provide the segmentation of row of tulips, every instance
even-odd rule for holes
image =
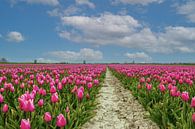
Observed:
[[[116,77],[123,83],[125,87],[129,89],[130,91],[138,100],[150,113],[150,118],[158,124],[160,128],[165,129],[194,129],[195,127],[195,70],[195,66],[175,66],[153,65],[109,65],[113,72]]]
[[[71,65],[49,64],[34,65],[32,64],[14,64],[10,65],[2,64],[0,67],[0,109],[1,107],[0,116],[0,128],[4,128],[13,129],[17,128],[24,129],[42,129],[49,128],[53,129],[58,128],[65,128],[67,129],[78,128],[93,116],[97,103],[95,99],[105,75],[106,65]]]

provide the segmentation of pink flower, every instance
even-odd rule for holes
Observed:
[[[150,84],[146,84],[146,88],[148,89],[149,92],[152,88],[152,85]]]
[[[143,76],[140,80],[140,83],[144,83],[145,82],[145,78]]]
[[[173,89],[170,90],[170,95],[174,97],[178,96],[177,95],[177,90]]]
[[[2,112],[6,113],[7,112],[9,108],[7,104],[4,104],[3,109],[2,107]]]
[[[63,114],[59,114],[57,117],[56,125],[59,127],[64,127],[66,124],[67,123],[65,118]]]
[[[44,121],[46,122],[50,122],[52,120],[52,116],[51,116],[50,112],[45,112],[44,117]]]
[[[29,119],[25,120],[27,119],[23,119],[21,120],[20,129],[30,129],[31,128]]]
[[[57,86],[58,90],[62,90],[63,88],[62,83],[60,81]]]
[[[4,99],[2,95],[0,93],[0,103],[3,103],[4,101]]]
[[[25,86],[24,83],[21,83],[20,87],[22,90]]]
[[[95,79],[94,82],[95,85],[98,85],[99,84],[99,80]]]
[[[33,112],[35,108],[34,105],[34,100],[31,99],[27,101],[27,109],[29,112]]]
[[[56,87],[55,86],[51,86],[50,91],[50,93],[55,93],[56,91]]]
[[[56,93],[52,94],[51,98],[51,102],[54,103],[58,102],[58,95],[59,94]]]
[[[41,98],[38,102],[38,106],[41,107],[44,105],[44,100],[42,99]]]
[[[159,87],[160,91],[163,92],[167,89],[166,88],[163,84],[160,84]]]
[[[82,99],[84,94],[82,90],[80,88],[77,92],[77,96],[79,99],[80,101]]]
[[[183,101],[188,101],[189,99],[189,93],[185,91],[183,93],[182,91],[181,97]]]
[[[89,90],[90,89],[91,89],[93,85],[92,84],[90,81],[87,85]]]
[[[0,88],[0,92],[4,92],[4,88]]]
[[[192,116],[192,121],[195,122],[195,113],[193,113]]]
[[[191,107],[195,108],[195,97],[193,97],[191,101]]]

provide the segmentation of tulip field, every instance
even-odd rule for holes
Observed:
[[[160,128],[165,129],[195,129],[195,66],[162,65],[141,65],[119,64],[111,64],[107,65],[99,64],[66,64],[68,65],[60,64],[0,64],[0,129],[42,129],[49,128],[54,129],[58,128],[73,129],[81,128],[84,123],[85,123],[95,115],[94,111],[97,107],[97,103],[96,99],[105,77],[106,69],[108,67],[114,75],[120,80],[123,85],[144,107],[150,114],[150,118],[157,123]]]
[[[125,88],[129,89],[131,94],[133,94],[144,107],[145,109],[149,111],[151,119],[158,124],[160,128],[165,129],[194,129],[195,127],[195,70],[195,66],[183,66],[171,65],[169,66],[161,65],[114,65],[108,65],[112,71],[117,78],[124,84]]]
[[[97,94],[100,88],[104,78],[106,69],[106,65],[77,65],[69,64],[71,65],[51,64],[0,64],[0,106],[1,110],[0,117],[0,129],[5,129],[3,128],[12,129],[42,129],[49,128],[53,129],[58,128],[65,128],[67,129],[78,128],[92,117],[95,115],[93,111],[96,107],[97,103],[95,100]]]

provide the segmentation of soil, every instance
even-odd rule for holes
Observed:
[[[82,129],[159,129],[159,128],[154,122],[149,119],[149,114],[135,98],[131,95],[129,90],[125,89],[124,88],[118,79],[112,75],[111,71],[107,68],[106,75],[103,86],[101,89],[99,94],[97,100],[99,103],[95,112],[96,112],[96,116],[94,117],[89,121],[83,125]]]

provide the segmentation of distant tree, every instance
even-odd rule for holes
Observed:
[[[37,64],[37,60],[35,58],[34,63],[35,64]]]
[[[1,62],[5,63],[8,62],[6,58],[1,58],[0,61]]]
[[[83,60],[83,64],[86,64],[86,60]]]

